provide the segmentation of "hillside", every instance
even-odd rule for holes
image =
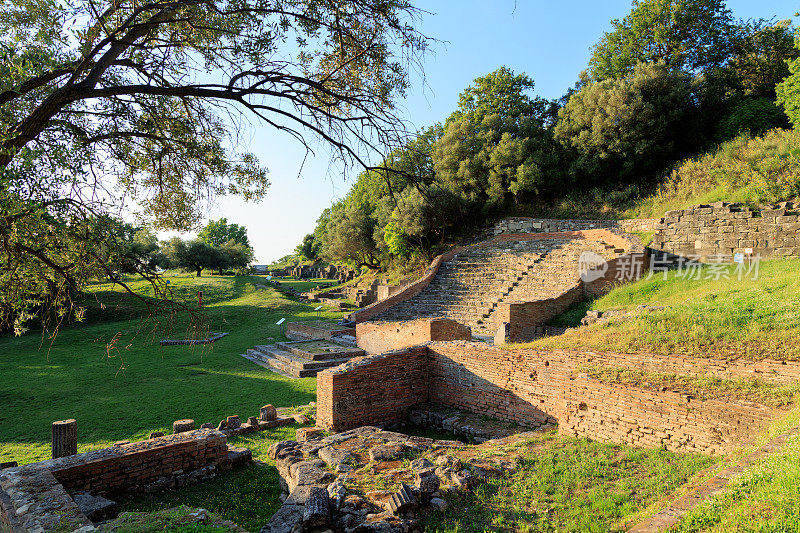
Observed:
[[[555,320],[558,325],[577,325],[587,309],[607,310],[624,309],[632,311],[631,315],[568,332],[564,335],[536,340],[530,346],[540,348],[579,348],[628,352],[646,352],[660,354],[683,354],[697,356],[718,356],[734,358],[800,360],[800,345],[797,341],[800,331],[800,259],[762,260],[757,275],[714,279],[716,275],[712,266],[700,269],[687,276],[675,271],[619,287],[600,299],[581,304]],[[647,312],[636,312],[636,308],[645,305],[665,308]]]

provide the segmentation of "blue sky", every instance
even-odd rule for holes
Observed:
[[[624,17],[630,10],[630,0],[467,0],[419,1],[414,4],[432,13],[423,17],[419,27],[424,34],[440,40],[424,65],[425,79],[412,75],[412,88],[404,101],[400,102],[402,110],[414,128],[425,127],[446,118],[456,105],[459,93],[475,79],[505,65],[520,73],[525,73],[535,80],[537,94],[546,98],[558,98],[576,81],[580,71],[586,67],[591,48],[609,28],[610,19]],[[329,166],[327,154],[322,150],[301,168],[305,151],[294,140],[264,127],[256,127],[243,142],[270,170],[271,187],[261,203],[248,203],[236,198],[223,198],[207,212],[209,218],[227,217],[229,221],[246,226],[258,263],[268,263],[292,251],[306,233],[310,233],[320,212],[346,193],[356,175],[344,176]],[[800,0],[729,0],[728,5],[737,18],[791,18],[800,8]]]

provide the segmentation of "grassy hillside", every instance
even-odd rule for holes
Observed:
[[[561,336],[539,339],[529,345],[540,348],[582,348],[628,352],[646,352],[662,354],[684,354],[700,356],[745,357],[753,359],[771,358],[800,361],[800,259],[762,260],[757,276],[746,276],[741,280],[735,275],[717,280],[712,266],[696,271],[690,280],[674,270],[666,275],[660,273],[649,279],[621,286],[598,300],[583,304],[569,311],[559,319],[560,324],[576,323],[588,308],[601,310],[618,309],[635,310],[639,305],[665,306],[664,310],[633,314],[630,318],[618,319],[588,327]]]
[[[739,202],[754,206],[800,198],[800,130],[788,130],[776,129],[754,138],[745,136],[723,143],[716,151],[684,162],[676,168],[654,194],[639,201],[624,214],[629,218],[653,218],[663,216],[665,211],[718,201]]]
[[[163,328],[166,322],[144,319],[145,305],[107,284],[95,285],[85,299],[88,308],[86,323],[62,329],[54,339],[32,332],[20,337],[0,336],[0,461],[17,460],[22,464],[50,457],[50,422],[71,417],[78,420],[79,449],[83,451],[107,446],[117,440],[146,438],[150,431],[171,430],[172,421],[183,418],[216,423],[226,415],[252,416],[267,402],[281,407],[306,403],[315,398],[315,379],[292,380],[265,370],[240,357],[250,346],[283,338],[275,322],[280,318],[315,318],[314,306],[291,301],[272,289],[256,289],[265,279],[257,277],[214,277],[169,276],[175,294],[195,303],[197,290],[203,290],[204,310],[194,316],[185,312],[173,317],[171,328]],[[191,325],[202,319],[204,331],[229,331],[230,335],[209,346],[159,346],[163,338],[185,338],[193,333]],[[144,282],[132,281],[133,288],[146,296],[152,289]],[[339,318],[342,313],[322,312],[322,318]]]

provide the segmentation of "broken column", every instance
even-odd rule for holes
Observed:
[[[77,454],[77,423],[75,419],[57,421],[52,423],[52,458],[58,458]]]

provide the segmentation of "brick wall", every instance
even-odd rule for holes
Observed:
[[[411,406],[427,401],[427,349],[422,346],[378,355],[355,359],[336,368],[323,371],[317,375],[317,425],[329,429],[338,431],[365,425],[386,424],[402,420]]]
[[[709,205],[700,205],[684,210],[668,211],[658,224],[651,245],[653,249],[683,256],[696,256],[705,261],[721,257],[729,262],[733,253],[743,253],[748,248],[753,249],[753,253],[766,257],[800,256],[800,205],[787,202],[777,207],[754,210],[742,205],[719,202]]]
[[[143,486],[162,478],[199,469],[211,465],[222,465],[227,458],[228,450],[225,435],[215,430],[203,429],[156,438],[41,462],[36,465],[49,470],[63,487],[69,491],[77,490],[90,491],[94,494],[109,494],[140,490]]]
[[[305,323],[291,322],[286,324],[286,337],[299,340],[306,339],[319,339],[321,338],[330,340],[332,336],[345,335],[355,336],[355,328],[337,328],[315,322]]]
[[[530,426],[557,420],[560,433],[606,441],[645,446],[664,446],[672,450],[715,454],[724,453],[761,432],[769,421],[783,412],[749,402],[702,400],[678,392],[654,390],[600,382],[579,370],[582,363],[601,363],[647,370],[672,371],[680,374],[703,373],[725,377],[764,377],[773,382],[788,382],[800,375],[800,364],[773,362],[749,363],[695,358],[566,351],[507,350],[476,342],[431,342],[425,347],[367,358],[350,371],[342,367],[318,380],[318,423],[330,428],[345,429],[359,425],[376,425],[398,420],[411,405],[428,401]]]
[[[472,340],[470,328],[459,323],[454,320],[445,318],[423,319],[401,322],[380,323],[366,322],[357,324],[356,331],[357,342],[358,346],[369,353],[374,354],[416,346],[432,341],[459,340]]]
[[[499,304],[497,310],[498,316],[497,320],[499,324],[508,323],[509,327],[505,341],[516,342],[536,337],[536,329],[567,310],[571,306],[583,300],[584,296],[583,283],[579,281],[575,286],[556,297],[528,302],[504,302]]]

